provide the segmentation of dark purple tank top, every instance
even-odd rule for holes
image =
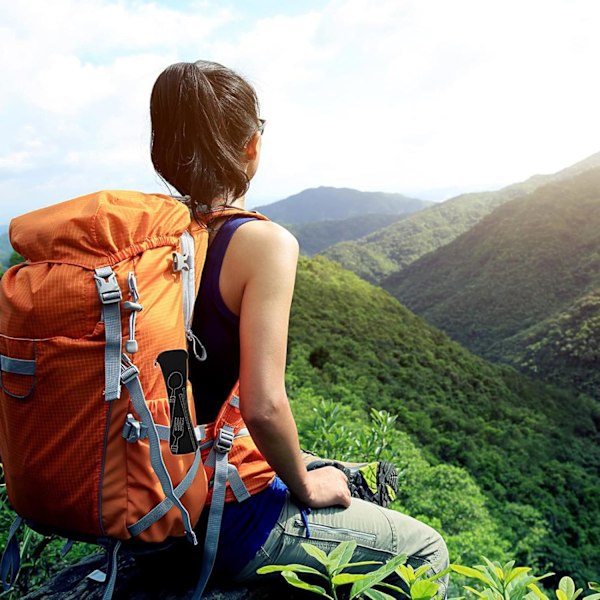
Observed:
[[[207,357],[205,361],[198,361],[191,354],[189,362],[189,377],[192,384],[198,423],[211,423],[215,418],[239,376],[240,357],[239,340],[239,317],[230,311],[224,302],[220,292],[219,281],[223,260],[230,241],[237,228],[246,222],[255,220],[251,217],[240,216],[230,218],[219,229],[209,248],[194,311],[192,330],[206,349]]]

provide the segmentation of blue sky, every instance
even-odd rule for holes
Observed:
[[[310,187],[325,185],[402,193],[441,200],[463,191],[494,189],[538,173],[553,173],[600,150],[600,83],[596,75],[600,53],[600,4],[592,0],[427,0],[234,1],[54,0],[0,0],[0,224],[19,213],[104,187],[164,191],[148,160],[148,100],[152,83],[161,70],[172,62],[202,58],[221,62],[241,72],[256,86],[268,124],[263,141],[262,163],[248,197],[250,206],[280,199]]]

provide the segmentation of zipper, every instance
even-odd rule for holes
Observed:
[[[342,537],[350,538],[364,541],[369,543],[374,546],[376,541],[376,535],[351,529],[343,528],[337,528],[309,522],[309,527],[310,531],[318,531],[332,535],[338,534]],[[306,529],[305,525],[301,519],[296,519],[294,523],[296,527]]]

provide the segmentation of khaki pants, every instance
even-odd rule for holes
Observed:
[[[268,576],[255,574],[258,568],[272,564],[283,565],[295,563],[304,564],[318,568],[318,563],[303,550],[301,543],[311,543],[328,553],[340,542],[350,540],[357,541],[357,547],[351,562],[370,560],[384,562],[395,555],[404,554],[408,556],[407,563],[415,568],[425,565],[430,567],[428,575],[439,573],[448,566],[449,559],[445,543],[439,534],[429,526],[409,516],[353,497],[350,508],[333,507],[313,510],[307,516],[310,535],[309,538],[300,511],[288,495],[286,502],[277,523],[266,541],[257,554],[236,578],[237,582],[261,581]],[[438,580],[442,597],[446,595],[448,580],[447,574]],[[400,579],[391,582],[406,588]],[[371,566],[362,569],[378,568]]]

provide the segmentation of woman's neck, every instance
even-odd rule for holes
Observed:
[[[211,207],[213,210],[217,210],[222,207],[227,206],[231,206],[242,209],[245,209],[245,196],[242,196],[232,201],[227,201],[221,198],[215,199],[212,203]]]

